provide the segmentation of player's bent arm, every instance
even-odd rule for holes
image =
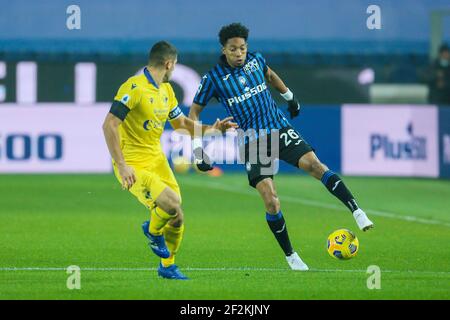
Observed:
[[[172,126],[175,130],[179,129],[183,129],[188,131],[189,135],[193,137],[201,136],[209,131],[218,130],[223,133],[227,130],[233,128],[237,128],[237,124],[231,122],[232,117],[228,117],[223,119],[224,120],[217,119],[213,125],[203,125],[183,115],[181,115],[175,119],[171,120],[170,122]]]
[[[119,173],[122,179],[122,188],[130,188],[135,183],[136,179],[133,168],[129,167],[126,163],[122,152],[120,146],[120,139],[119,135],[118,128],[123,121],[111,113],[108,113],[106,117],[102,126],[106,143],[111,156],[115,162],[119,171]]]
[[[288,105],[288,111],[290,114],[291,119],[299,115],[300,109],[300,105],[293,93],[289,89],[284,83],[278,75],[271,69],[268,66],[265,75],[265,77],[268,83],[278,91],[283,98],[287,101]]]
[[[182,115],[175,119],[170,121],[171,126],[176,130],[187,130],[189,134],[189,135],[194,136],[194,134],[196,135],[200,135],[210,127],[211,126],[201,125],[199,124],[187,117],[183,115]]]
[[[273,70],[268,67],[266,72],[265,77],[268,83],[273,87],[279,92],[282,94],[286,93],[288,90],[288,88],[281,79]]]

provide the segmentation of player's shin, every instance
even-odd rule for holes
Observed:
[[[167,224],[169,220],[173,218],[173,216],[169,215],[169,214],[158,207],[155,207],[155,208],[151,210],[151,216],[150,221],[149,232],[153,235],[158,236],[163,234],[163,229]]]
[[[321,179],[322,182],[330,192],[342,202],[352,213],[359,208],[354,197],[342,180],[339,176],[332,171],[328,169],[323,175]]]
[[[169,223],[164,227],[163,232],[166,244],[171,254],[169,258],[165,259],[161,259],[161,262],[164,267],[167,267],[175,263],[175,256],[180,246],[183,237],[184,229],[184,223],[179,226],[173,226]]]

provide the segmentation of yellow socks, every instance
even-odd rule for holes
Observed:
[[[149,232],[153,235],[154,235],[158,236],[163,234],[163,230],[167,223],[167,222],[173,217],[161,209],[157,207],[155,207],[155,208],[151,210],[151,216],[150,221]]]
[[[184,227],[184,223],[179,227],[175,227],[168,224],[164,227],[163,232],[166,244],[168,248],[171,253],[170,257],[166,259],[161,259],[161,262],[164,267],[167,267],[175,263],[175,256],[180,246],[183,237]]]

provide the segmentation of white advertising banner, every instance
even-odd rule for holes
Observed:
[[[0,104],[0,173],[68,173],[72,172],[83,173],[110,172],[112,168],[110,157],[104,139],[102,128],[102,124],[111,104],[80,105],[72,104],[40,103],[36,105],[29,105],[25,106],[13,104]]]
[[[396,105],[355,105],[343,105],[341,116],[342,127],[341,131],[342,141],[342,173],[350,175],[408,176],[437,177],[439,173],[438,152],[438,108],[434,106]]]

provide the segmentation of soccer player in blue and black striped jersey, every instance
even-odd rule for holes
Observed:
[[[228,114],[234,118],[240,128],[238,139],[241,154],[245,159],[245,164],[250,185],[258,190],[264,202],[266,210],[266,219],[270,228],[284,252],[288,263],[293,270],[308,270],[307,266],[293,249],[289,239],[285,221],[280,208],[280,204],[273,181],[273,171],[268,170],[268,163],[263,163],[261,154],[262,144],[271,157],[275,157],[305,171],[323,183],[330,192],[346,205],[353,215],[360,229],[366,231],[374,225],[359,207],[353,196],[340,177],[320,162],[313,149],[305,140],[290,124],[283,113],[277,106],[270,93],[268,83],[287,101],[289,114],[291,119],[299,115],[300,105],[294,95],[275,72],[269,67],[261,54],[247,51],[248,28],[239,23],[233,23],[222,28],[219,33],[219,39],[222,46],[222,54],[217,64],[204,75],[190,110],[189,118],[198,120],[201,111],[214,96],[225,108]],[[198,168],[203,171],[212,169],[208,156],[204,153],[198,140],[194,140],[193,148]],[[256,149],[256,162],[252,154]]]

